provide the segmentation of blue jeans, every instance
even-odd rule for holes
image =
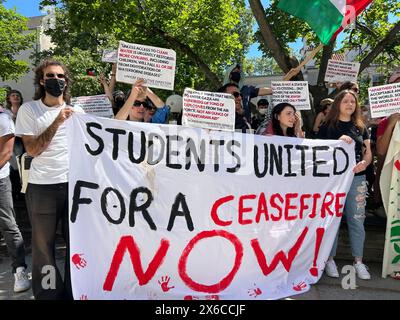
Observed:
[[[353,257],[363,257],[363,252],[365,236],[364,222],[365,218],[365,211],[367,187],[365,174],[360,176],[354,176],[351,186],[346,198],[344,210],[344,214],[347,223],[350,242]],[[338,230],[330,255],[330,256],[334,257],[336,254],[339,232]]]
[[[4,236],[8,251],[12,259],[12,270],[14,274],[17,268],[22,266],[26,268],[25,259],[25,255],[24,242],[22,236],[15,219],[15,214],[13,206],[12,191],[11,183],[8,175],[6,178],[0,179],[0,229]]]

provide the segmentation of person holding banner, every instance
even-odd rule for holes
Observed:
[[[328,114],[325,122],[320,128],[318,134],[318,138],[325,139],[338,139],[350,144],[354,143],[356,159],[356,166],[352,169],[355,175],[349,191],[347,195],[344,209],[347,223],[352,253],[355,260],[354,265],[357,275],[360,279],[369,280],[371,277],[366,266],[362,261],[365,236],[364,226],[367,186],[366,181],[365,170],[372,160],[369,134],[362,119],[361,112],[356,93],[351,90],[343,90],[334,99],[331,110]],[[325,267],[325,271],[328,276],[337,278],[339,275],[336,264],[333,259],[336,253],[339,232],[338,232],[329,257]]]
[[[16,125],[16,135],[21,136],[28,155],[33,156],[26,193],[26,202],[32,228],[32,288],[35,299],[72,299],[72,293],[70,281],[68,203],[68,158],[67,141],[65,121],[72,116],[74,112],[84,112],[80,107],[71,107],[67,104],[71,100],[69,95],[70,77],[67,68],[60,62],[50,59],[42,62],[35,70],[35,100],[23,104],[18,113]],[[61,220],[63,236],[66,244],[65,276],[63,281],[55,260],[55,251],[56,231],[59,220]]]

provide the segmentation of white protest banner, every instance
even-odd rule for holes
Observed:
[[[118,51],[113,49],[105,49],[103,52],[102,58],[102,62],[117,63],[118,53]]]
[[[368,88],[369,100],[370,107],[371,113],[371,118],[376,118],[389,116],[394,113],[400,112],[400,83],[394,83],[386,85]]]
[[[235,121],[235,103],[232,94],[200,91],[196,91],[188,88],[186,88],[183,97],[183,107],[182,124],[186,126],[227,131],[234,131]]]
[[[276,299],[306,292],[321,276],[339,226],[347,194],[353,178],[352,168],[355,164],[354,147],[338,140],[311,140],[274,136],[262,136],[169,125],[156,125],[95,117],[87,114],[74,114],[67,122],[67,135],[69,154],[69,186],[71,273],[74,298],[103,299]]]
[[[387,215],[386,231],[384,251],[382,271],[382,277],[386,278],[387,275],[391,275],[394,273],[400,273],[400,190],[400,124],[397,124],[394,129],[385,160],[380,179],[380,187],[382,195],[382,199]]]
[[[360,63],[356,62],[350,62],[342,61],[331,59],[329,59],[327,68],[325,76],[325,81],[331,83],[344,82],[348,81],[357,82],[357,79],[360,67]]]
[[[272,102],[273,106],[274,106],[280,103],[285,102],[292,104],[297,110],[311,110],[311,107],[309,98],[308,81],[272,81],[271,83],[273,95],[272,96]]]
[[[173,50],[137,44],[133,44],[121,41],[119,42],[116,81],[133,84],[138,78],[144,79],[146,86],[156,88],[170,90],[174,89],[175,70],[176,60],[176,54]]]
[[[112,118],[113,116],[112,104],[107,96],[103,94],[103,95],[75,97],[71,99],[71,104],[74,105],[80,106],[86,113],[101,117]]]

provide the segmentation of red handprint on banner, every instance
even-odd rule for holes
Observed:
[[[256,298],[260,295],[262,294],[262,290],[261,289],[257,287],[258,288],[250,289],[249,288],[248,293],[250,297],[252,297]]]
[[[394,166],[395,164],[395,168],[399,171],[400,171],[400,160],[396,160],[398,161],[395,161]]]
[[[293,288],[294,290],[299,292],[305,290],[303,289],[307,288],[307,285],[303,282],[302,282],[298,283],[299,284],[293,286]]]
[[[71,259],[73,263],[77,268],[79,271],[80,267],[82,268],[86,267],[87,263],[85,259],[83,258],[83,254],[74,254]]]
[[[158,282],[160,285],[163,291],[163,292],[167,292],[175,287],[173,286],[169,287],[168,284],[170,280],[170,277],[168,276],[166,276],[161,278],[161,282],[160,279]]]

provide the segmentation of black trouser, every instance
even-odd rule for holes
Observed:
[[[7,248],[12,259],[12,270],[14,274],[16,269],[16,268],[21,266],[26,268],[25,260],[25,256],[24,243],[22,236],[15,219],[15,214],[13,204],[11,189],[11,183],[9,177],[0,179],[0,230],[3,234],[6,242]]]
[[[26,194],[26,203],[32,227],[32,288],[35,299],[71,299],[72,295],[70,275],[69,258],[69,237],[68,214],[68,183],[46,185],[28,184]],[[65,276],[63,281],[60,273],[56,265],[55,256],[55,245],[57,225],[61,218],[63,236],[66,243]]]

